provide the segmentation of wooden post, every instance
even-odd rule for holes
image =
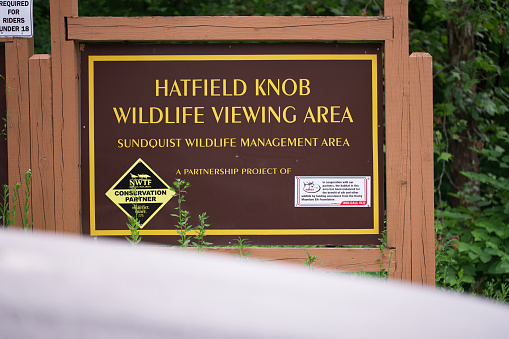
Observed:
[[[388,236],[387,241],[389,247],[397,249],[395,256],[395,269],[390,276],[395,279],[409,281],[415,284],[435,285],[433,183],[433,171],[432,80],[431,57],[426,54],[415,54],[408,58],[408,2],[403,0],[385,0],[385,15],[394,18],[394,40],[386,40],[385,48],[386,120],[387,232]]]
[[[411,168],[411,232],[411,279],[413,283],[435,286],[435,253],[434,210],[434,176],[433,167],[434,163],[433,150],[433,99],[432,95],[433,87],[432,58],[428,53],[413,53],[410,57],[410,106]]]
[[[79,100],[78,92],[79,84],[78,57],[77,44],[73,41],[66,40],[66,17],[78,16],[78,0],[50,0],[52,66],[53,106],[54,158],[55,182],[55,223],[57,232],[81,234],[81,226],[80,155],[80,124],[78,104]]]
[[[385,89],[386,153],[387,241],[388,247],[397,249],[395,257],[395,270],[390,274],[392,278],[411,281],[410,265],[411,255],[411,244],[410,191],[410,130],[409,107],[409,87],[408,60],[409,56],[408,35],[408,0],[385,0],[385,15],[393,18],[394,24],[394,40],[385,40]]]
[[[25,200],[24,189],[24,173],[31,169],[30,135],[29,88],[29,74],[28,63],[29,59],[33,54],[34,47],[33,42],[33,38],[13,38],[12,41],[5,42],[6,70],[7,124],[8,154],[8,168],[9,185],[11,189],[11,208],[12,206],[12,190],[16,183],[23,183],[17,203],[16,224],[18,226],[22,225],[22,220],[19,206],[22,206]]]
[[[32,179],[32,212],[34,224],[33,225],[34,229],[43,230],[50,232],[55,232],[55,206],[53,158],[54,151],[53,146],[52,92],[51,75],[51,56],[45,55],[33,55],[29,60],[30,82],[30,109],[32,170],[33,174]]]

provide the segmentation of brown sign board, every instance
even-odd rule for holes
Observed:
[[[178,204],[170,188],[176,177],[190,182],[183,208],[190,211],[194,226],[198,223],[197,215],[206,212],[211,225],[207,232],[207,240],[217,245],[227,245],[236,237],[248,238],[254,245],[336,245],[377,244],[383,224],[383,193],[382,44],[327,44],[233,44],[83,45],[81,54],[82,108],[82,163],[83,223],[84,233],[94,236],[122,236],[130,234],[125,223],[135,202],[143,223],[140,233],[144,240],[175,244],[177,239],[175,209]]]

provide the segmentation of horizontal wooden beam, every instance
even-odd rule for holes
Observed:
[[[382,254],[379,248],[306,248],[310,256],[316,256],[318,261],[324,264],[317,263],[311,267],[315,270],[324,270],[328,271],[335,270],[349,272],[379,272],[381,267],[385,271],[390,270],[394,270],[395,266],[393,261],[395,256],[395,249],[384,249]],[[286,262],[299,265],[304,265],[304,262],[308,257],[303,248],[261,247],[248,247],[244,249],[244,253],[248,253],[247,258],[272,262]],[[238,251],[234,248],[230,247],[210,247],[205,250],[209,252],[233,255],[238,255]],[[168,249],[168,247],[162,247],[156,246],[162,249]],[[189,250],[196,250],[196,248],[190,247]],[[170,247],[170,249],[178,249],[178,247]],[[382,259],[382,265],[379,264]]]
[[[393,18],[377,17],[261,17],[251,16],[249,17],[71,17],[67,18],[67,36],[68,40],[85,41],[241,41],[334,41],[338,40],[347,41],[377,41],[393,39]]]

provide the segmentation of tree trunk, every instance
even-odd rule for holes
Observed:
[[[452,183],[456,192],[466,188],[469,194],[479,194],[480,190],[478,181],[467,178],[460,173],[464,171],[471,172],[479,172],[479,158],[475,148],[480,146],[475,142],[476,138],[476,122],[469,113],[461,110],[457,102],[453,102],[457,108],[455,114],[457,118],[467,122],[465,129],[459,133],[459,140],[452,139],[451,146],[452,161],[451,166],[451,175]],[[474,28],[470,22],[462,20],[460,24],[449,18],[447,27],[448,35],[449,59],[454,68],[461,68],[460,62],[474,58],[475,42]],[[470,9],[466,7],[457,15],[464,18]],[[467,202],[455,199],[453,206],[463,205]],[[463,91],[461,79],[454,91]],[[458,94],[463,96],[470,95],[458,92],[453,94],[453,101]],[[475,96],[476,89],[475,85],[470,89]]]

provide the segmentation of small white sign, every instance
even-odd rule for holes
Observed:
[[[295,207],[370,207],[371,203],[371,177],[353,176],[295,176]]]
[[[33,4],[32,0],[0,0],[0,38],[15,37],[31,38],[33,34]]]

